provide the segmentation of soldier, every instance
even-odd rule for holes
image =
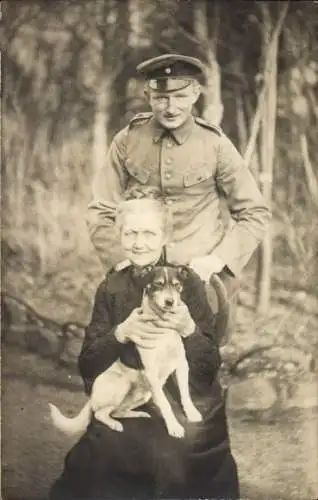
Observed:
[[[187,264],[206,282],[212,273],[219,273],[231,296],[237,279],[258,244],[262,239],[270,218],[269,211],[250,171],[234,146],[220,128],[192,114],[192,110],[201,93],[200,79],[204,73],[204,66],[199,59],[177,54],[167,54],[147,60],[137,66],[137,70],[145,79],[145,95],[152,112],[137,114],[125,128],[115,136],[101,170],[97,173],[93,183],[93,200],[89,206],[88,227],[92,241],[106,267],[110,268],[123,259],[114,229],[114,212],[127,186],[150,185],[159,186],[166,203],[170,206],[173,220],[173,231],[172,240],[166,251],[168,261],[172,263]],[[226,200],[230,216],[230,224],[226,227],[222,220],[220,200],[221,195]],[[217,310],[216,298],[210,293],[212,309]]]

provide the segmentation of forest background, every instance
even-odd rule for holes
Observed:
[[[196,112],[222,126],[241,152],[255,175],[273,211],[272,231],[263,247],[257,276],[260,313],[269,312],[269,293],[279,276],[285,280],[284,288],[291,287],[311,292],[318,286],[313,269],[317,268],[317,233],[316,229],[318,198],[317,163],[317,127],[318,106],[316,94],[318,77],[316,35],[318,20],[316,2],[263,2],[259,1],[219,2],[180,0],[117,0],[86,2],[64,0],[56,2],[4,2],[2,8],[2,26],[7,44],[3,54],[3,142],[4,148],[2,206],[4,215],[2,237],[4,262],[10,269],[22,263],[25,283],[18,284],[20,293],[28,297],[27,282],[44,300],[42,288],[68,302],[72,296],[77,304],[90,298],[98,265],[88,238],[85,222],[87,204],[91,197],[90,185],[94,172],[102,163],[113,135],[137,112],[147,110],[143,97],[143,84],[136,78],[135,65],[147,57],[173,51],[200,57],[208,64],[205,92]],[[78,307],[75,315],[85,314],[83,308]]]

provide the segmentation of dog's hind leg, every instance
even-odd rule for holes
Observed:
[[[113,430],[118,432],[122,432],[123,430],[123,426],[121,423],[110,416],[109,411],[104,408],[95,412],[95,418]]]
[[[194,405],[192,401],[189,389],[189,367],[186,358],[184,350],[182,350],[182,354],[180,353],[176,370],[176,377],[178,386],[180,391],[181,403],[188,421],[193,422],[198,422],[202,420],[202,416],[201,414]]]
[[[133,381],[136,375],[130,370],[126,373],[122,373],[121,365],[116,363],[107,371],[106,371],[98,378],[97,383],[94,384],[91,399],[91,405],[96,419],[112,429],[119,432],[123,432],[123,425],[112,417],[111,414],[115,413],[131,389]]]
[[[131,409],[132,410],[126,410],[122,412],[119,411],[114,414],[116,417],[121,418],[151,418],[150,414],[147,412],[139,410],[135,410]]]

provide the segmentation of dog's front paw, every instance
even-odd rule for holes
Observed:
[[[168,432],[170,436],[178,438],[183,438],[185,433],[185,431],[181,424],[180,425],[177,421],[172,424],[170,423],[168,427]]]
[[[198,422],[202,421],[202,416],[200,412],[193,406],[194,407],[189,408],[185,411],[187,419],[190,422]]]

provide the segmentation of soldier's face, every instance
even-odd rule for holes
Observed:
[[[155,118],[164,128],[173,130],[178,128],[184,124],[192,113],[193,106],[198,99],[200,94],[200,88],[198,84],[192,83],[186,88],[172,92],[167,93],[149,90],[148,95],[148,100]]]
[[[166,237],[163,225],[164,225],[162,216],[154,210],[145,211],[141,207],[141,210],[134,210],[125,214],[120,234],[122,247],[126,257],[134,265],[142,267],[156,263],[159,259],[162,252],[162,248],[166,241]]]

